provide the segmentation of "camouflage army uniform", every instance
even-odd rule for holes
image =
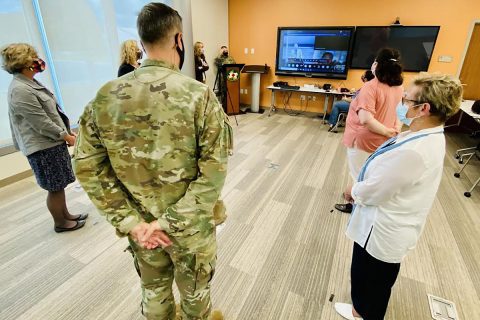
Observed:
[[[215,58],[215,64],[219,69],[222,65],[227,64],[234,64],[236,63],[233,57],[229,56],[225,57],[225,56],[221,54]]]
[[[127,235],[134,226],[143,221],[149,222],[156,220],[174,243],[165,249],[146,250],[140,247],[129,237],[134,252],[140,268],[143,298],[143,309],[148,319],[175,319],[175,304],[171,288],[174,277],[181,294],[181,308],[184,319],[207,319],[210,312],[210,282],[214,273],[216,258],[216,244],[213,211],[224,183],[227,167],[227,159],[232,147],[232,130],[227,117],[210,89],[205,85],[181,74],[176,66],[160,61],[146,60],[139,69],[103,86],[93,101],[88,104],[79,122],[80,131],[76,141],[74,164],[76,176],[94,204],[116,229],[119,235]]]
[[[226,83],[226,74],[221,75],[220,73],[216,75],[219,76],[218,81],[218,90],[217,94],[223,106],[226,108],[227,100],[226,102],[227,95],[227,91],[226,93],[227,88]],[[234,64],[236,63],[233,57],[229,56],[226,57],[221,54],[215,58],[214,62],[217,68],[217,72],[219,72],[224,64]],[[228,73],[228,70],[224,71]]]

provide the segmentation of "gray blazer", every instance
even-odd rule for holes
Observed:
[[[65,143],[63,137],[71,132],[68,119],[58,105],[52,93],[39,82],[35,80],[31,80],[19,73],[13,75],[14,76],[9,88],[8,95],[9,117],[13,140],[15,147],[19,150],[26,156],[30,155],[38,151],[43,150]]]

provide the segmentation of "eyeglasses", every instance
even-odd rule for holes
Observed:
[[[402,97],[402,104],[405,104],[406,101],[415,103],[413,105],[413,106],[425,103],[425,102],[420,101],[416,100],[409,99],[404,97]]]

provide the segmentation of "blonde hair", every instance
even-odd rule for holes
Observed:
[[[137,62],[137,52],[140,51],[136,40],[127,40],[122,43],[120,51],[120,64],[124,64],[124,63],[132,65],[135,65]]]
[[[196,41],[198,42],[195,42],[194,47],[194,55],[196,56],[200,56],[202,54],[201,49],[201,47],[199,46],[204,45],[202,44],[204,43]]]
[[[462,101],[463,89],[460,80],[449,75],[438,73],[433,73],[431,74],[423,72],[414,78],[413,84],[421,88],[418,94],[417,100],[421,102],[425,102],[430,104],[430,113],[435,116],[436,116],[443,122],[453,115],[458,112]]]
[[[8,45],[1,50],[1,54],[3,62],[1,67],[10,74],[19,73],[24,69],[31,66],[34,59],[38,57],[37,53],[33,46],[25,43],[15,43]]]

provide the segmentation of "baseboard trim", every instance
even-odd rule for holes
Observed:
[[[27,170],[9,177],[4,179],[0,180],[0,188],[2,188],[9,185],[29,177],[33,176],[33,172],[30,168],[29,170]]]

